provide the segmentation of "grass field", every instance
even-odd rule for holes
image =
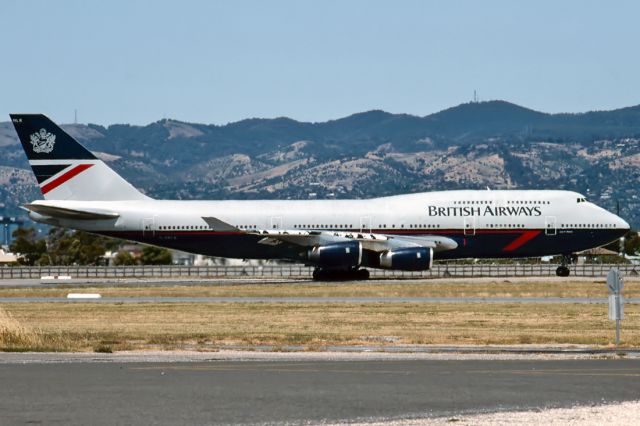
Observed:
[[[515,280],[503,279],[485,280],[478,281],[452,280],[432,280],[395,282],[389,283],[382,281],[347,283],[322,283],[246,284],[177,286],[106,286],[80,287],[66,286],[62,287],[0,288],[0,297],[64,297],[71,292],[82,292],[99,293],[106,297],[163,296],[176,297],[184,296],[239,297],[247,296],[258,297],[607,297],[607,291],[604,278],[580,281],[573,280],[564,282],[558,279],[544,280],[539,279],[529,281],[521,279]],[[626,280],[624,294],[627,298],[640,297],[640,280]]]
[[[130,349],[182,349],[213,350],[230,345],[268,345],[276,347],[295,345],[311,350],[336,345],[450,344],[577,344],[608,346],[613,342],[613,323],[607,319],[607,306],[578,304],[464,303],[449,304],[409,303],[311,303],[307,304],[273,303],[147,303],[140,304],[46,303],[7,303],[0,305],[0,350],[111,351]],[[461,280],[437,280],[390,282],[244,284],[181,286],[125,286],[0,288],[0,297],[64,297],[70,292],[98,292],[107,297],[161,296],[276,297],[601,297],[608,296],[604,280],[595,280],[486,279],[477,281]],[[640,305],[627,304],[622,329],[622,341],[625,346],[640,347]],[[640,280],[627,280],[624,291],[625,297],[640,297]]]
[[[111,351],[130,349],[189,349],[214,350],[226,345],[300,345],[310,350],[322,348],[329,345],[392,344],[582,344],[602,346],[612,345],[613,323],[607,319],[606,305],[546,304],[290,304],[264,303],[178,304],[160,303],[138,304],[29,303],[25,304],[4,304],[0,311],[0,350]],[[640,305],[627,305],[622,330],[622,341],[625,346],[640,346]]]

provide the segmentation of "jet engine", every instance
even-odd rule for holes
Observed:
[[[412,247],[410,248],[402,248],[383,252],[380,256],[380,267],[386,269],[391,269],[412,271],[427,270],[431,268],[433,261],[433,249],[424,247]]]
[[[345,268],[356,267],[360,265],[362,260],[362,247],[360,242],[356,241],[350,241],[346,242],[342,242],[316,246],[310,249],[308,253],[308,258],[310,262],[317,266],[327,268]]]

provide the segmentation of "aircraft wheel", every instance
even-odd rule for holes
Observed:
[[[570,274],[570,269],[566,266],[559,266],[556,270],[556,275],[562,277],[568,277]]]
[[[357,271],[356,275],[358,279],[364,280],[368,280],[370,276],[370,274],[368,270],[364,269],[361,269]]]
[[[368,280],[370,275],[368,270],[364,269],[352,270],[326,270],[319,268],[315,268],[312,274],[313,281],[339,281],[362,280]]]
[[[315,268],[312,274],[312,277],[314,281],[319,281],[325,279],[325,275],[326,275],[323,270],[319,268]]]

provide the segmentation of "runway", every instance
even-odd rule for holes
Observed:
[[[146,296],[144,297],[104,297],[96,299],[70,299],[62,297],[0,297],[0,303],[273,303],[306,304],[314,303],[319,304],[350,304],[363,304],[408,303],[412,304],[421,303],[505,303],[510,304],[514,303],[533,304],[608,304],[608,298],[571,298],[549,297],[164,297]],[[640,298],[623,299],[626,304],[640,304]]]
[[[76,287],[97,286],[120,286],[153,287],[186,286],[219,285],[283,284],[308,283],[313,281],[308,279],[290,278],[208,278],[192,279],[178,278],[141,278],[130,277],[126,278],[75,278],[59,280],[58,279],[46,280],[32,278],[16,279],[4,279],[0,280],[0,288],[40,288],[44,287],[53,288],[60,286],[72,286]]]
[[[43,361],[25,364],[0,362],[0,423],[135,424],[314,423],[444,417],[473,413],[596,404],[637,399],[640,394],[640,359],[564,360],[440,360],[418,359],[328,361],[310,360],[235,361],[221,360],[186,362],[85,362],[47,363]]]

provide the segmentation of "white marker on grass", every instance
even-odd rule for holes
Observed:
[[[100,299],[102,295],[95,293],[70,293],[67,295],[67,299]]]

